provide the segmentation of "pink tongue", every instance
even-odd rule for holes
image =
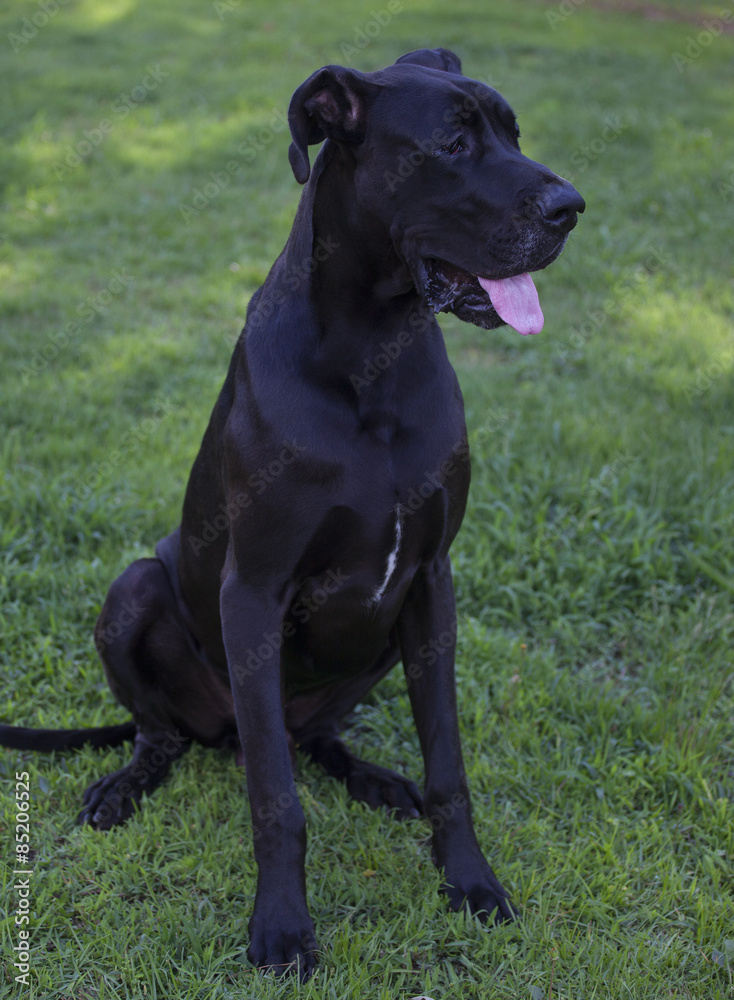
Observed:
[[[544,319],[535,285],[529,272],[512,277],[498,280],[486,279],[478,276],[479,283],[489,296],[495,310],[502,320],[523,335],[539,333],[543,329]]]

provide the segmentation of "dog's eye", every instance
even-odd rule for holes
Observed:
[[[439,152],[449,155],[453,155],[465,149],[463,140],[463,136],[459,136],[451,142],[439,148]]]

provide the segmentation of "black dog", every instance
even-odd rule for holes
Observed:
[[[259,874],[248,955],[257,966],[313,970],[316,944],[306,900],[304,816],[296,794],[292,762],[297,747],[346,784],[352,797],[404,817],[426,815],[433,828],[433,850],[452,906],[511,920],[515,911],[476,842],[460,745],[454,684],[455,608],[448,550],[464,515],[471,472],[461,393],[432,311],[448,311],[489,330],[506,322],[523,333],[538,333],[543,320],[530,271],[542,269],[558,256],[585,203],[571,185],[520,152],[514,113],[497,91],[462,76],[458,57],[443,49],[414,51],[383,71],[366,74],[331,65],[312,75],[294,94],[289,111],[292,171],[305,188],[288,243],[255,296],[189,480],[180,528],[159,543],[155,558],[137,560],[112,584],[94,634],[113,695],[133,713],[133,725],[63,733],[0,727],[0,743],[30,750],[106,744],[136,738],[132,762],[88,788],[80,820],[102,829],[122,823],[193,739],[211,747],[239,740],[245,764]],[[338,737],[345,715],[402,658],[425,765],[425,801],[411,780],[354,757]],[[311,172],[307,146],[327,140]]]

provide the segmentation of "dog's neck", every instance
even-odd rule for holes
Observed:
[[[359,357],[414,326],[413,315],[425,313],[425,306],[407,267],[397,254],[389,230],[379,218],[358,202],[352,162],[327,142],[316,162],[299,207],[299,219],[286,248],[289,270],[308,271],[308,292],[320,322],[319,338],[321,346],[326,349],[332,340],[344,353],[345,341],[352,345]],[[354,232],[369,233],[369,238],[359,242],[354,241]]]

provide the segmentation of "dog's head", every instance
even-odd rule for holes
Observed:
[[[289,156],[297,181],[305,183],[310,175],[308,145],[329,139],[342,163],[353,176],[354,197],[361,207],[385,225],[397,254],[409,272],[416,287],[435,311],[451,311],[462,319],[491,330],[505,322],[524,334],[540,332],[544,321],[530,272],[540,270],[557,258],[586,204],[573,186],[546,167],[525,157],[520,151],[518,125],[510,106],[494,88],[462,76],[459,58],[445,49],[411,52],[383,71],[367,74],[337,66],[327,66],[311,76],[293,95],[289,110],[292,139]]]

